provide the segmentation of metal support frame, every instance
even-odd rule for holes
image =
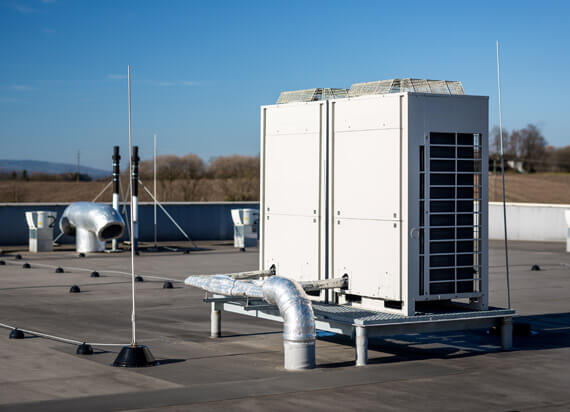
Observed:
[[[411,316],[360,309],[349,306],[313,302],[316,329],[352,337],[354,341],[355,351],[355,366],[364,366],[368,364],[368,342],[369,338],[421,333],[430,333],[484,329],[499,325],[501,333],[501,346],[503,350],[512,350],[512,318],[515,310],[495,308],[481,311],[475,310],[439,313],[433,313]],[[249,300],[245,298],[227,297],[215,295],[203,300],[212,304],[212,326],[211,332],[212,336],[220,332],[221,311],[225,311],[279,322],[283,322],[278,310],[274,305],[269,305],[260,300]]]

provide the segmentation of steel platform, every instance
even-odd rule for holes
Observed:
[[[503,350],[510,350],[512,346],[512,318],[515,314],[515,310],[498,308],[491,308],[487,310],[470,310],[464,305],[457,304],[439,305],[433,305],[423,312],[419,312],[412,316],[363,309],[355,306],[313,302],[312,306],[315,314],[316,329],[348,336],[355,340],[356,356],[356,366],[367,365],[368,337],[382,337],[416,333],[426,333],[482,329],[498,326],[501,332],[501,343]],[[204,301],[212,304],[211,329],[211,337],[219,337],[221,330],[221,311],[225,311],[279,322],[284,322],[276,306],[268,304],[262,300],[221,296],[215,295],[211,297],[206,297]]]

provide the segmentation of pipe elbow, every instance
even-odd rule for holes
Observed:
[[[120,237],[124,233],[125,224],[119,213],[109,205],[105,204],[90,202],[76,202],[68,206],[65,210],[60,221],[60,230],[67,235],[75,236],[77,229],[81,229],[86,230],[95,234],[98,240],[103,241],[111,240]]]
[[[316,333],[313,308],[310,300],[299,283],[290,279],[278,276],[274,276],[266,280],[263,284],[263,291],[264,299],[270,303],[277,305],[281,315],[284,320],[284,340],[292,342],[314,342],[316,337]]]

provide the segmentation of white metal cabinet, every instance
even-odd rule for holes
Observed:
[[[333,238],[334,274],[335,279],[346,274],[349,279],[349,289],[347,293],[362,296],[380,298],[390,300],[401,300],[400,273],[400,224],[396,222],[377,220],[351,219],[336,219]]]
[[[299,280],[313,280],[348,275],[349,289],[344,292],[363,307],[388,310],[410,315],[414,313],[416,302],[467,298],[474,308],[486,309],[488,298],[487,235],[487,176],[482,167],[487,156],[488,98],[479,96],[447,95],[406,92],[321,101],[266,106],[262,108],[261,149],[261,233],[260,266],[265,269],[275,264],[280,274]]]
[[[316,102],[269,106],[262,108],[262,126],[261,130],[262,152],[261,211],[260,267],[267,268],[274,264],[278,267],[279,273],[300,280],[319,279],[322,269],[321,251],[322,243],[321,234],[324,223],[321,219],[323,157],[322,153],[323,125],[326,120],[326,102]]]
[[[338,100],[331,104],[330,158],[331,162],[330,205],[334,222],[330,227],[332,246],[330,265],[335,278],[348,274],[350,294],[394,300],[401,300],[401,263],[400,240],[401,198],[401,138],[399,94],[367,98]]]

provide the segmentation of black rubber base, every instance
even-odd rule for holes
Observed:
[[[90,277],[95,278],[100,277],[100,276],[99,272],[95,271],[93,271],[92,273],[91,271]]]
[[[146,367],[157,366],[158,364],[149,349],[143,345],[131,345],[123,347],[112,365],[116,367],[133,367],[131,368]]]
[[[13,257],[17,260],[21,260],[22,258],[23,257],[19,254],[17,254]]]
[[[30,269],[31,267],[32,266],[28,263],[24,263],[22,267],[22,268],[26,269]]]
[[[541,270],[540,266],[535,264],[535,266],[534,264],[531,268],[531,271],[539,271]]]
[[[6,264],[4,260],[0,260],[0,265],[5,265]]]
[[[79,293],[81,292],[79,287],[78,285],[74,285],[70,287],[69,293]]]
[[[21,330],[17,329],[13,329],[10,333],[9,338],[12,339],[24,339],[24,334]]]
[[[60,267],[58,267],[55,269],[55,273],[64,273],[64,269]]]
[[[84,258],[86,256],[85,253],[82,252],[78,254],[79,259],[80,258]]]
[[[144,278],[141,276],[136,276],[135,278],[135,282],[144,282]]]
[[[172,282],[168,281],[165,281],[163,284],[163,288],[166,289],[172,289],[173,287],[173,286]]]
[[[93,350],[92,346],[86,343],[81,343],[83,344],[78,345],[76,350],[76,354],[79,355],[91,355],[93,354]]]

